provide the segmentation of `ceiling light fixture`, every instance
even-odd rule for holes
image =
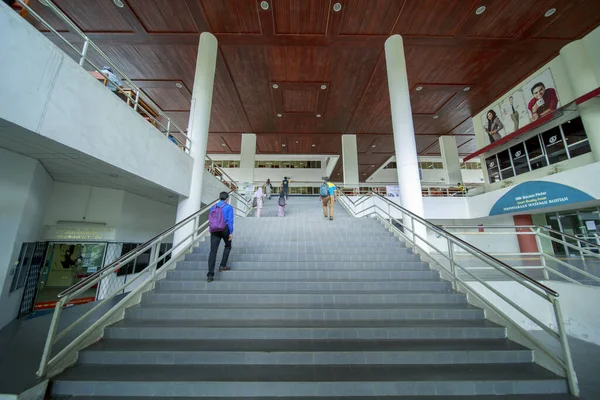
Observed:
[[[420,91],[424,88],[421,86],[417,86],[416,89],[416,91]]]
[[[283,115],[279,113],[278,112],[277,117],[281,118],[282,116]]]
[[[178,88],[182,88],[183,86],[181,83],[177,82],[176,81],[175,86]]]
[[[314,144],[312,144],[312,147],[316,147],[316,145]]]
[[[551,16],[556,12],[556,8],[553,8],[549,9],[549,10],[545,12],[544,16],[546,17],[550,17]]]
[[[470,89],[470,87],[466,86],[468,87],[463,88],[464,93],[465,92],[468,92]]]
[[[434,115],[433,118],[433,119],[437,119],[440,117],[438,115]]]
[[[124,7],[124,3],[120,0],[113,0],[114,3],[117,7],[122,8]]]
[[[335,3],[333,7],[333,9],[335,12],[339,12],[341,10],[342,6],[340,3]]]
[[[296,141],[296,144],[300,143],[298,142],[300,141]]]
[[[261,1],[261,5],[260,3],[262,9],[266,11],[269,9],[269,3],[266,1]]]
[[[224,143],[221,144],[222,147],[226,147],[226,144]]]
[[[286,144],[284,143],[283,142],[282,147],[286,147]]]
[[[322,85],[321,86],[322,91],[323,90],[327,88],[328,87],[324,84]]]
[[[370,147],[375,148],[377,146],[374,144]]]
[[[479,7],[476,10],[476,15],[479,15],[483,14],[486,10],[486,6],[483,5]]]
[[[274,84],[271,86],[275,89],[278,89],[279,85],[278,87],[278,84]]]
[[[321,114],[316,114],[316,117],[319,118],[321,117]]]

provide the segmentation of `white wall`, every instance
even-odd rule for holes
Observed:
[[[38,240],[46,202],[51,190],[52,180],[41,164],[36,160],[14,153],[0,149],[0,311],[0,329],[16,317],[24,289],[9,292],[15,270],[15,263],[18,259],[22,243]]]
[[[314,182],[317,187],[321,180],[326,174],[325,168],[317,168],[313,169],[305,168],[254,168],[254,181],[258,183],[264,182],[268,179],[270,179],[274,187],[280,184],[285,175],[292,180],[289,186],[306,186],[304,182]],[[230,177],[236,181],[241,181],[243,174],[241,168],[222,168]]]
[[[115,229],[115,241],[128,242],[144,242],[175,223],[176,207],[127,192],[120,190],[59,182],[55,182],[50,196],[47,202],[47,207],[43,222],[44,226],[55,225],[59,221],[73,221],[83,223],[106,223],[105,227]]]
[[[0,54],[7,55],[0,64],[0,76],[9,77],[18,71],[20,79],[0,79],[0,118],[11,122],[50,139],[162,186],[184,196],[189,195],[192,159],[176,147],[161,133],[55,46],[24,19],[5,6],[0,11],[0,36],[7,40],[0,41]]]

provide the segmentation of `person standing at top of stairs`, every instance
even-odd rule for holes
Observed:
[[[287,200],[289,191],[289,183],[291,182],[288,177],[284,177],[280,190],[281,191],[283,191],[286,201]]]
[[[256,199],[256,205],[255,216],[260,218],[262,210],[264,201],[264,195],[262,187],[259,187],[253,195],[252,199],[254,205],[254,199]]]
[[[233,207],[227,203],[229,196],[227,192],[221,192],[219,197],[220,201],[210,209],[209,216],[210,246],[210,251],[208,261],[208,267],[207,282],[212,282],[214,279],[214,272],[217,253],[221,240],[225,241],[225,246],[219,270],[220,272],[232,269],[227,267],[227,263],[231,249],[232,237],[234,229],[234,216]]]

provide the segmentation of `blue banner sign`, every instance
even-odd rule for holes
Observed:
[[[528,181],[520,184],[511,189],[496,202],[489,213],[489,216],[510,213],[516,213],[527,212],[531,210],[581,202],[595,200],[592,196],[582,191],[566,185],[543,181]]]

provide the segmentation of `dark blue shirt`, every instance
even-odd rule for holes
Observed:
[[[229,234],[232,234],[234,230],[234,214],[232,205],[226,204],[223,208],[222,210],[224,219],[229,229]],[[221,207],[226,202],[221,200],[216,205],[211,208],[211,211],[217,206]]]

